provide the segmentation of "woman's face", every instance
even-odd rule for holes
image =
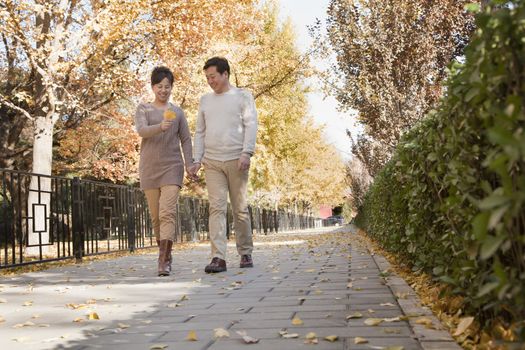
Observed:
[[[166,77],[162,81],[157,84],[152,85],[152,89],[155,95],[155,100],[158,102],[164,103],[168,102],[170,96],[172,91],[172,86],[170,82]]]

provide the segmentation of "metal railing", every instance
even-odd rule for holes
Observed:
[[[141,190],[132,186],[118,185],[88,180],[43,175],[0,169],[0,268],[75,258],[78,262],[85,256],[121,251],[133,251],[140,248],[150,247],[156,244],[152,228],[145,196]],[[178,223],[176,233],[176,242],[195,241],[208,239],[208,220],[209,208],[207,200],[181,196],[177,206]],[[282,209],[272,210],[255,207],[249,208],[254,233],[261,234],[325,226],[327,221],[307,216],[293,214]],[[231,208],[228,206],[228,235],[234,232]]]

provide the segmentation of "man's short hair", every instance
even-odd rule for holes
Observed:
[[[223,57],[219,57],[217,56],[211,58],[206,61],[203,70],[205,70],[212,66],[215,66],[217,70],[222,75],[225,71],[228,72],[228,76],[230,76],[230,67],[227,59]]]
[[[172,72],[168,67],[163,66],[159,66],[154,68],[151,74],[151,85],[155,85],[160,83],[164,78],[167,78],[170,83],[170,85],[173,85],[174,81],[174,76]]]

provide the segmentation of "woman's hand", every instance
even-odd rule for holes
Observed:
[[[172,125],[173,121],[169,120],[163,120],[160,125],[163,132],[167,130]]]

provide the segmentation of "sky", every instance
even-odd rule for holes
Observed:
[[[336,148],[344,160],[348,160],[352,157],[351,152],[351,143],[346,133],[346,129],[356,130],[355,119],[350,112],[339,112],[337,109],[337,101],[332,97],[326,97],[321,91],[317,91],[308,95],[309,109],[309,113],[314,119],[317,125],[325,125],[324,130],[324,134],[325,140]],[[281,16],[283,20],[288,17],[293,21],[297,37],[297,44],[301,52],[306,52],[311,44],[312,40],[308,33],[307,26],[315,24],[316,18],[321,20],[322,24],[326,22],[326,10],[330,1],[328,0],[279,0]],[[324,62],[314,61],[315,64],[324,67],[328,67],[330,62]]]

